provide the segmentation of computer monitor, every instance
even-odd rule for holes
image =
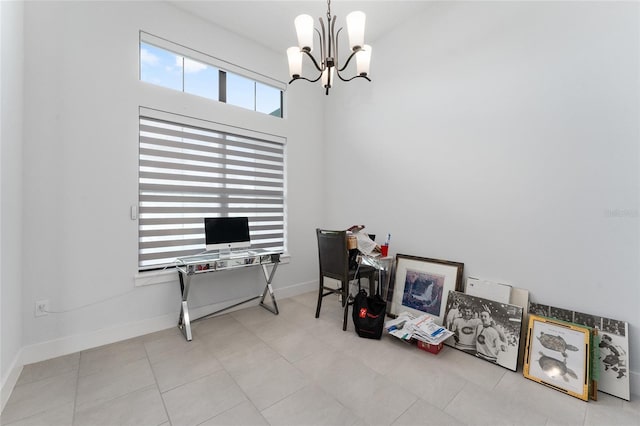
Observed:
[[[248,217],[215,217],[204,219],[206,250],[227,250],[235,248],[247,248],[251,245],[249,230]]]

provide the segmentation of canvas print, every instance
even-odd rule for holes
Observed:
[[[547,386],[587,401],[589,397],[589,379],[590,328],[565,323],[531,314],[529,322],[526,353],[523,371],[524,376]]]
[[[482,298],[455,291],[450,291],[447,300],[445,319],[446,328],[455,334],[444,342],[448,345],[485,360],[509,369],[513,371],[517,370],[523,312],[523,307]]]
[[[597,329],[599,334],[598,355],[597,363],[599,367],[598,390],[626,400],[630,400],[630,382],[628,368],[628,353],[629,349],[628,334],[628,323],[623,321],[572,311],[537,303],[530,303],[529,312],[550,318],[563,320],[568,317],[570,322],[587,326]]]

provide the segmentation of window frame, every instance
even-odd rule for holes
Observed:
[[[287,87],[286,83],[218,58],[200,52],[143,31],[139,31],[139,52],[142,43],[148,44],[175,54],[210,66],[215,68],[219,71],[218,82],[219,86],[218,91],[218,98],[217,102],[227,103],[227,73],[231,73],[248,79],[252,81],[254,86],[253,95],[253,109],[238,106],[238,108],[256,112],[265,115],[284,119],[284,93]],[[261,112],[257,110],[257,95],[256,84],[259,83],[274,88],[280,92],[280,102],[279,115]],[[200,96],[189,92],[185,92],[184,88],[185,74],[183,62],[182,71],[182,89],[179,91],[195,96]],[[145,82],[142,78],[142,73],[141,58],[139,57],[138,65],[140,70],[138,74],[140,81]],[[155,83],[148,82],[150,85]],[[202,96],[206,99],[212,99]],[[168,88],[170,90],[176,89]]]

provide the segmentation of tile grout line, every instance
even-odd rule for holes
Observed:
[[[76,374],[76,382],[74,392],[74,396],[73,407],[72,411],[71,426],[75,424],[76,413],[77,401],[79,385],[80,373],[81,363],[84,351],[80,351],[78,358],[78,366]]]
[[[163,392],[161,392],[153,365],[150,360],[148,350],[147,352],[147,347],[144,341],[142,343],[145,352],[146,358],[154,378],[155,385],[157,390],[160,397],[167,421],[171,426],[172,422],[169,415],[163,395]]]

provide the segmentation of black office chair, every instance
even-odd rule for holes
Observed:
[[[318,318],[320,313],[323,297],[333,294],[341,294],[342,304],[344,311],[343,330],[346,330],[347,324],[347,314],[349,303],[349,282],[357,278],[360,284],[360,278],[364,277],[368,279],[371,288],[377,272],[376,268],[366,265],[354,265],[350,268],[347,231],[337,231],[316,229],[318,245],[319,261],[319,289],[316,313],[315,317]],[[332,278],[341,282],[340,288],[328,287],[324,285],[324,277]]]

